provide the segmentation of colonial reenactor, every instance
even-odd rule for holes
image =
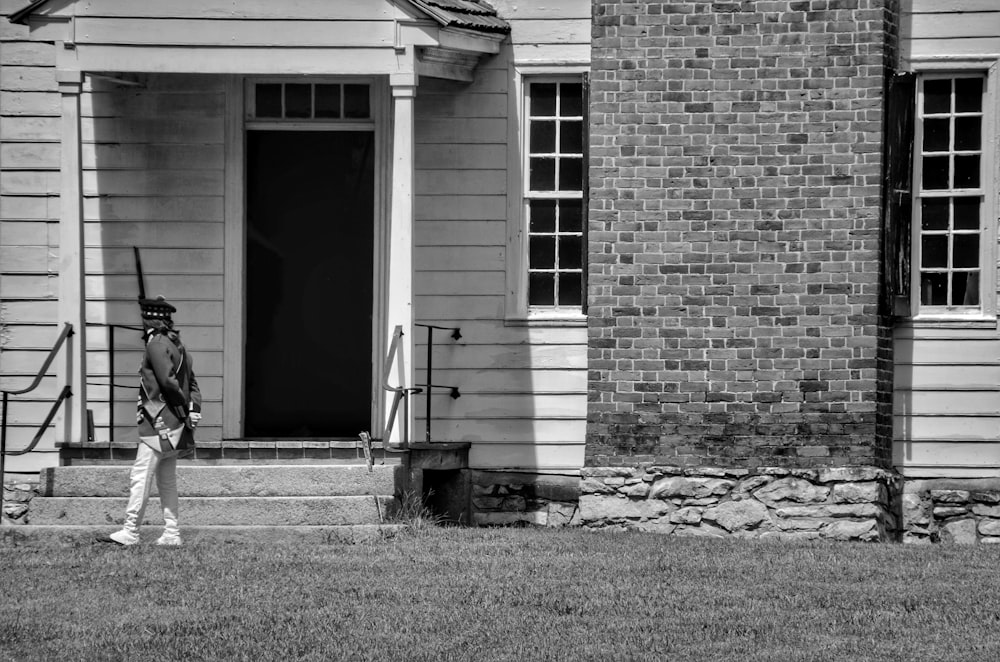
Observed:
[[[178,523],[178,496],[176,478],[177,456],[194,448],[193,430],[201,419],[201,396],[190,358],[170,317],[177,310],[161,296],[154,299],[140,299],[145,353],[139,372],[140,378],[137,418],[140,441],[130,480],[130,496],[122,529],[100,540],[126,546],[139,543],[139,533],[154,478],[158,487],[165,525],[163,533],[155,543],[159,545],[181,545]]]

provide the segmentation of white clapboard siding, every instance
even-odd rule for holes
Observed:
[[[901,22],[901,48],[904,58],[918,58],[934,56],[984,55],[1000,53],[1000,4],[992,0],[912,0],[912,3],[903,3],[904,13]]]
[[[589,60],[590,3],[585,0],[556,0],[551,3],[498,3],[499,14],[512,22],[511,44],[477,69],[475,82],[465,86],[439,81],[422,84],[416,107],[416,195],[414,312],[419,321],[461,327],[462,338],[454,342],[447,331],[434,331],[433,383],[458,387],[463,395],[453,400],[447,390],[436,390],[431,398],[434,441],[471,441],[470,463],[478,468],[574,471],[583,464],[587,391],[585,327],[508,327],[504,322],[508,225],[509,94],[514,94],[510,58],[533,60],[549,57],[551,63]],[[417,327],[414,357],[417,382],[426,381],[426,331]],[[415,398],[416,437],[424,438],[426,396]]]

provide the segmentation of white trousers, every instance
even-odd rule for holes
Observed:
[[[164,532],[166,536],[179,536],[178,517],[178,495],[176,478],[177,456],[173,454],[164,455],[151,449],[146,443],[138,443],[137,455],[131,471],[130,482],[130,494],[123,528],[130,533],[137,535],[143,520],[154,478],[157,485],[165,523]]]

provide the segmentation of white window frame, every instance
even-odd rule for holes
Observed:
[[[921,60],[911,62],[912,71],[918,76],[915,98],[915,126],[912,177],[911,244],[912,248],[910,312],[912,321],[934,324],[972,323],[981,322],[996,323],[997,299],[997,196],[1000,189],[996,159],[998,153],[997,142],[999,137],[997,103],[998,62],[996,58],[980,58],[971,57]],[[976,73],[984,75],[984,84],[981,144],[980,185],[979,189],[946,189],[950,196],[979,192],[982,196],[980,238],[980,300],[978,306],[930,306],[921,304],[921,229],[922,169],[923,123],[921,117],[923,105],[923,82],[929,79],[952,78]],[[925,197],[934,197],[935,190]]]
[[[505,308],[505,322],[510,325],[585,326],[586,320],[582,305],[563,308],[533,308],[528,305],[528,271],[527,184],[526,156],[528,152],[526,124],[527,118],[526,89],[528,82],[566,81],[578,75],[582,81],[590,66],[584,63],[516,63],[511,65],[513,89],[509,95],[508,154],[508,185]],[[588,177],[588,162],[583,162],[583,178]],[[584,107],[584,122],[588,122],[588,112]],[[586,282],[586,263],[582,279]],[[583,217],[584,229],[589,220]]]

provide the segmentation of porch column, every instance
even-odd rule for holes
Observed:
[[[86,343],[86,320],[83,257],[83,229],[80,100],[83,76],[79,71],[57,70],[57,80],[61,98],[61,147],[59,249],[59,325],[67,322],[72,324],[74,333],[62,349],[63,361],[59,362],[59,384],[69,384],[73,396],[63,405],[56,426],[56,441],[78,442],[87,440]]]
[[[391,380],[392,385],[411,387],[414,383],[413,357],[414,335],[412,301],[413,255],[414,107],[417,78],[416,74],[395,74],[390,77],[393,98],[391,198],[390,214],[387,337],[391,339],[396,326],[401,326],[404,335],[398,350]],[[401,445],[404,420],[400,411],[388,443],[393,446]],[[414,403],[411,398],[407,422],[412,440]]]

